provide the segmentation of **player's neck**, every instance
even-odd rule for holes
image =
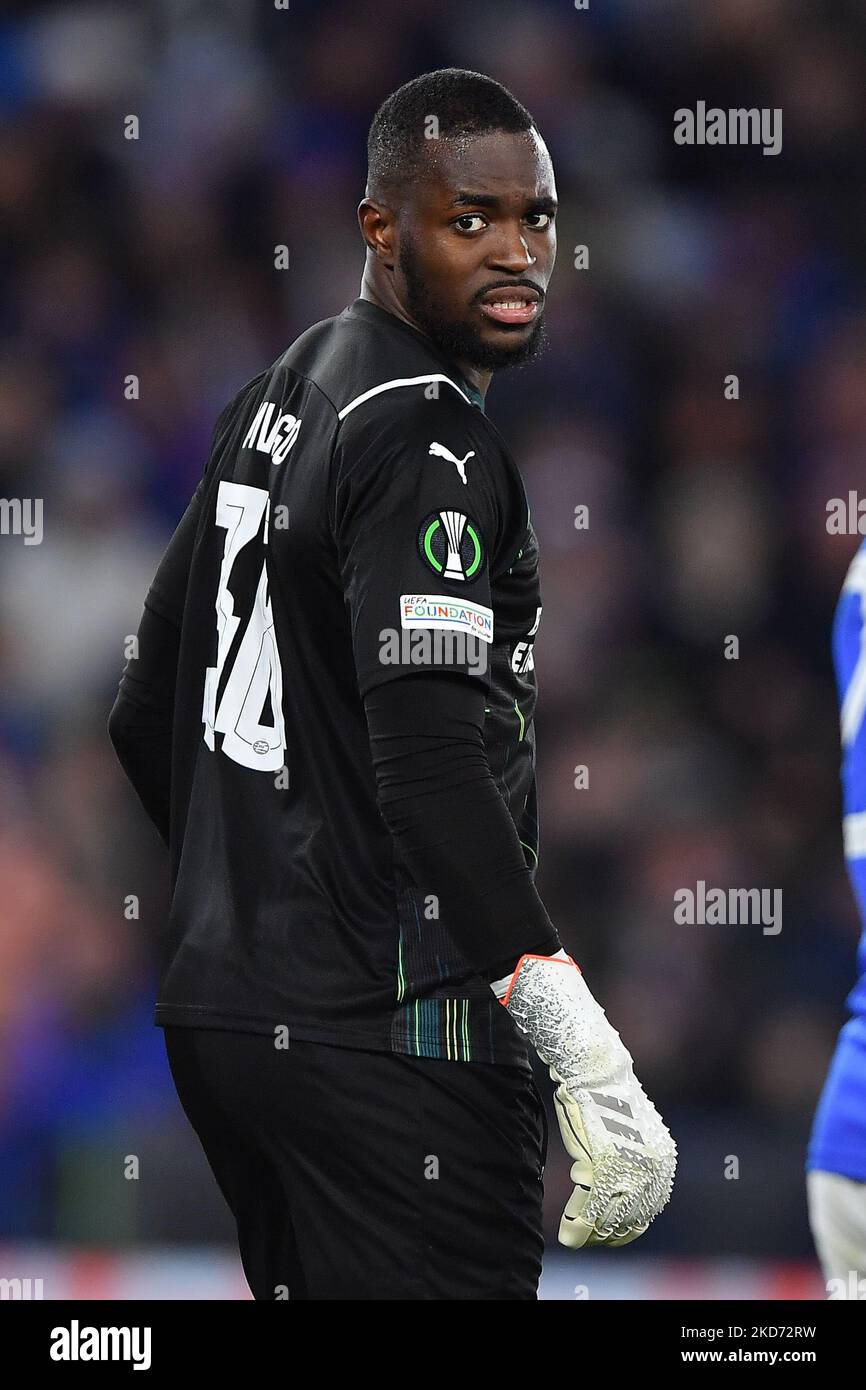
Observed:
[[[417,331],[429,338],[422,327],[414,321],[401,305],[393,293],[382,293],[368,278],[366,273],[362,279],[359,297],[372,303],[406,323]],[[483,400],[493,375],[492,371],[480,369],[467,361],[455,357],[455,364],[468,382],[479,392]]]

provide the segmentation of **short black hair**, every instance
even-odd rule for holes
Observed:
[[[369,197],[385,197],[400,193],[425,174],[427,157],[432,140],[429,134],[431,116],[436,120],[435,131],[439,138],[482,135],[502,130],[511,133],[521,133],[537,127],[531,114],[504,86],[486,75],[466,69],[445,68],[419,75],[399,88],[386,98],[373,117],[368,136],[368,163],[367,186]]]

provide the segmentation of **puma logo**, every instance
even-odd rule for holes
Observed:
[[[465,468],[465,464],[467,460],[475,455],[475,451],[471,450],[461,459],[456,458],[450,450],[444,446],[435,441],[430,444],[428,452],[430,455],[442,457],[455,464],[464,485],[468,484]]]

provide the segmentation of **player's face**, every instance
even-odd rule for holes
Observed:
[[[419,184],[398,219],[395,288],[401,303],[414,322],[451,356],[485,370],[494,370],[528,360],[539,353],[545,341],[543,319],[546,291],[556,255],[556,192],[550,156],[537,131],[518,134],[496,133],[459,140],[431,141],[431,177]]]

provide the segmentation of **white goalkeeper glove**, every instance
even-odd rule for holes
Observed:
[[[571,1179],[576,1187],[563,1213],[559,1230],[559,1242],[569,1247],[625,1245],[642,1235],[670,1198],[676,1164],[676,1144],[633,1072],[632,1058],[589,989],[577,964],[563,952],[553,957],[523,955],[512,976],[491,986],[545,1064],[557,1086],[553,1100],[564,1145],[572,1160]]]

